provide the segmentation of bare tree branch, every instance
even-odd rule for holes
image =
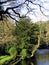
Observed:
[[[11,12],[8,11],[11,10],[12,10],[14,14],[18,15],[16,17],[18,16],[19,18],[23,18],[27,16],[28,13],[33,12],[34,16],[35,14],[34,10],[36,9],[29,7],[30,4],[34,4],[32,6],[34,5],[39,7],[40,10],[43,15],[48,17],[49,15],[45,15],[43,11],[42,12],[42,8],[45,10],[49,11],[49,10],[44,8],[43,5],[39,4],[40,3],[35,3],[36,0],[25,0],[22,2],[18,4],[16,2],[15,6],[11,6],[10,4],[10,7],[6,7],[5,6],[6,10],[2,9],[3,6],[4,8],[3,4],[10,3],[10,2],[13,3],[14,1],[17,2],[16,0],[9,0],[11,1],[7,0],[7,1],[0,2],[0,10],[1,8],[0,12],[0,20],[4,19],[3,18],[4,13],[6,16],[6,14],[12,19],[16,21],[17,21],[11,13]],[[25,15],[21,16],[21,13],[16,11],[18,8],[18,11],[20,7],[20,12],[22,8],[23,10],[23,5],[26,5],[27,11],[27,13]],[[40,2],[42,3],[41,0]],[[15,11],[15,9],[16,9],[16,10]]]
[[[9,2],[14,1],[16,0],[8,0],[6,1],[0,2],[0,4],[3,4]]]

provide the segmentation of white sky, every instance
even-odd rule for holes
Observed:
[[[40,11],[39,6],[34,5],[30,4],[29,6],[32,8],[36,8],[36,10],[34,10],[35,14],[33,13],[28,14],[28,15],[32,21],[36,22],[39,21],[45,21],[49,20],[49,17],[44,16]],[[35,3],[39,4],[45,8],[44,10],[42,7],[42,11],[43,11],[45,15],[49,15],[49,0],[37,0],[33,3]],[[26,13],[26,9],[23,9],[22,12],[24,15]],[[36,13],[36,17],[35,15]],[[45,10],[46,9],[48,10]]]

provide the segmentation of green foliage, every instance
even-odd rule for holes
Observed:
[[[23,18],[25,19],[21,19],[16,25],[15,33],[16,37],[17,42],[16,40],[17,44],[17,48],[20,50],[19,53],[20,54],[24,57],[26,56],[27,57],[31,56],[32,49],[34,48],[34,45],[38,44],[38,40],[39,30],[39,25],[37,24],[35,24],[31,22],[27,19]]]
[[[49,44],[49,21],[47,21],[46,26],[46,43]]]
[[[14,57],[12,56],[5,56],[6,57],[3,56],[1,57],[5,57],[4,58],[0,60],[0,65],[3,65],[4,63],[8,63],[9,61],[10,60]]]
[[[9,55],[12,55],[17,54],[16,47],[14,46],[10,48],[8,52],[11,54]]]
[[[37,23],[33,23],[29,21],[29,20],[24,18],[24,19],[22,19],[16,24],[15,28],[13,28],[12,32],[9,31],[11,35],[14,36],[15,38],[14,38],[14,41],[11,42],[10,40],[10,43],[12,43],[12,44],[9,44],[9,42],[7,43],[5,42],[6,45],[5,45],[5,47],[1,47],[4,46],[4,45],[0,46],[0,47],[4,48],[6,54],[7,53],[7,54],[3,55],[3,56],[0,56],[0,65],[5,65],[8,64],[8,65],[12,65],[12,64],[14,65],[21,61],[21,65],[23,65],[23,64],[26,65],[25,61],[24,60],[25,58],[29,58],[32,57],[39,46],[39,45],[41,45],[42,43],[49,43],[49,23],[47,22],[46,23],[41,23],[39,24],[39,23],[37,24]],[[13,40],[12,38],[14,37],[13,37],[10,39],[11,40],[12,39]],[[9,39],[7,39],[9,41]],[[40,37],[38,38],[38,37]],[[15,43],[17,43],[15,44]],[[39,26],[40,25],[40,26]],[[12,34],[11,33],[12,33]],[[9,54],[9,55],[8,55]]]
[[[16,30],[15,30],[15,33],[16,33],[16,38],[17,38],[18,43],[22,43],[22,42],[25,42],[26,43],[28,40],[31,40],[31,39],[34,40],[34,42],[30,42],[30,43],[33,43],[33,44],[37,42],[36,40],[38,36],[38,33],[39,33],[39,26],[37,24],[34,24],[30,22],[27,19],[22,19],[22,20],[20,20],[20,22],[16,25]],[[36,38],[36,39],[35,38]],[[35,41],[36,41],[36,42]]]
[[[10,61],[15,59],[17,55],[16,46],[12,45],[14,46],[9,47],[11,46],[5,48],[8,48],[4,51],[8,51],[6,52],[10,55],[0,56],[0,65],[6,64]]]
[[[27,50],[26,49],[22,49],[21,53],[20,54],[23,58],[27,56]]]
[[[27,65],[26,61],[24,60],[22,60],[21,63],[21,65]]]
[[[1,57],[0,64],[0,65],[7,64],[11,61],[13,60],[15,61],[11,63],[14,65],[21,61],[21,59],[24,60],[26,58],[30,58],[32,54],[32,52],[35,52],[33,51],[34,49],[34,48],[38,43],[39,27],[39,25],[31,22],[29,20],[24,18],[25,19],[21,19],[16,25],[14,30],[11,31],[15,31],[11,34],[15,37],[16,37],[16,41],[14,42],[12,42],[13,44],[7,44],[5,47],[5,52],[9,54],[10,55],[0,56]],[[10,38],[13,40],[12,38],[14,37]],[[14,44],[15,42],[16,42],[16,44]],[[36,49],[35,48],[35,50],[36,50]],[[22,63],[23,65],[23,62]]]
[[[49,42],[49,21],[45,21],[47,22],[42,22],[40,23],[41,35],[41,44],[45,43],[44,44],[46,43],[47,45]]]

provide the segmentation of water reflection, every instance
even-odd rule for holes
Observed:
[[[40,50],[37,50],[36,54],[35,54],[35,57],[29,60],[28,58],[27,60],[23,60],[20,63],[18,63],[18,65],[49,65],[49,49],[40,49]],[[34,58],[35,58],[35,59]]]
[[[41,50],[37,50],[36,55],[36,59],[37,65],[49,65],[49,49],[43,49]]]

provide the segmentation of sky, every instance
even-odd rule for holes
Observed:
[[[42,11],[43,11],[45,15],[46,15],[48,16],[44,16],[41,12],[39,8],[39,6],[30,4],[31,9],[32,8],[36,8],[36,10],[34,10],[33,14],[32,11],[30,15],[29,13],[28,15],[33,22],[41,21],[45,21],[49,20],[49,0],[37,0],[33,3],[41,4],[40,5],[44,7],[43,9],[42,7]],[[24,9],[22,12],[23,12],[23,15],[26,11],[26,9],[24,13]],[[35,15],[34,13],[35,11]],[[45,8],[45,9],[44,10],[44,8]]]
[[[38,5],[34,5],[30,3],[29,2],[29,7],[34,10],[26,15],[29,16],[31,20],[31,21],[35,22],[40,21],[45,21],[49,20],[49,0],[35,0],[34,2],[35,4],[39,4],[43,7],[41,8],[44,14],[48,16],[45,16],[42,14]],[[4,8],[5,11],[7,7],[12,7],[10,6],[12,5],[13,6],[18,5],[16,3],[20,3],[25,1],[23,0],[16,0],[12,3],[14,4],[10,3],[2,4],[5,5]],[[24,6],[21,8],[21,15],[25,15],[27,12],[27,10],[26,5],[22,5]],[[0,0],[0,1],[4,1],[5,0]],[[33,1],[34,0],[32,0],[32,1]],[[18,2],[16,2],[16,1],[17,1]],[[26,1],[26,3],[27,3],[27,2]],[[8,5],[9,6],[7,6],[7,5]]]

